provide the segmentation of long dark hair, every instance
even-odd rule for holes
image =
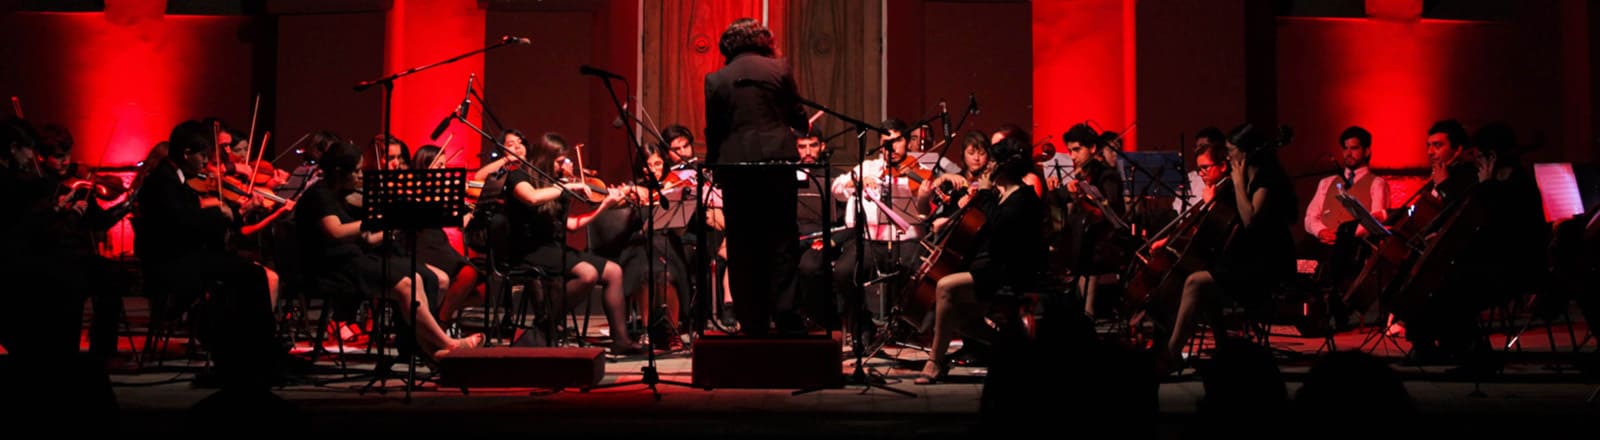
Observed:
[[[419,147],[415,153],[412,160],[412,169],[423,170],[430,168],[430,166],[438,157],[442,151],[440,147],[430,144]]]

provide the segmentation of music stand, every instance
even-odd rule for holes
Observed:
[[[467,178],[465,169],[428,169],[424,170],[381,170],[369,171],[363,183],[363,200],[364,210],[361,230],[370,232],[393,231],[406,231],[411,244],[410,273],[417,274],[418,258],[416,234],[419,230],[459,225],[462,217],[467,211],[465,200]],[[405,384],[405,401],[409,403],[412,389],[415,385],[416,347],[411,347]],[[413,339],[419,324],[417,317],[420,306],[417,293],[420,286],[412,282],[409,308],[411,312],[411,332]],[[386,381],[389,373],[385,367],[368,383],[367,388],[380,381]],[[393,240],[386,234],[385,241]]]
[[[1356,219],[1356,221],[1374,237],[1388,237],[1393,235],[1391,231],[1372,215],[1368,209],[1357,200],[1348,194],[1342,184],[1337,184],[1339,190],[1336,197],[1345,211]]]

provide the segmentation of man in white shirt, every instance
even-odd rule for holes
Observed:
[[[1372,173],[1368,165],[1371,155],[1371,133],[1358,126],[1351,126],[1340,135],[1340,174],[1322,179],[1305,213],[1304,224],[1306,232],[1325,244],[1332,245],[1336,242],[1341,225],[1352,222],[1356,219],[1342,207],[1337,197],[1342,189],[1365,207],[1374,216],[1381,220],[1386,218],[1389,189],[1387,182],[1382,178]],[[1351,226],[1355,236],[1366,236],[1368,232],[1357,226]]]
[[[864,254],[858,254],[857,243],[841,243],[840,256],[834,268],[834,284],[845,292],[857,292],[864,283],[888,274],[903,273],[913,265],[921,249],[917,241],[925,232],[922,225],[923,210],[916,205],[913,191],[909,187],[911,179],[906,172],[894,173],[885,172],[908,166],[916,168],[916,162],[908,159],[908,127],[902,120],[888,119],[880,126],[888,134],[881,134],[879,156],[867,160],[832,181],[830,190],[835,198],[846,203],[844,212],[845,224],[855,230],[857,213],[857,179],[861,181],[865,203],[860,203],[865,219],[864,231],[866,240],[862,245]],[[866,279],[854,278],[858,255],[862,255]]]

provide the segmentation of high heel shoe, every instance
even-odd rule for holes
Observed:
[[[947,361],[937,364],[937,372],[931,375],[927,370],[926,365],[913,382],[915,385],[929,385],[941,382],[947,379],[951,363]],[[931,359],[928,365],[935,365]]]

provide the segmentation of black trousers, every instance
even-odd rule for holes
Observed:
[[[776,316],[780,332],[801,330],[799,320],[795,313],[795,290],[798,253],[796,213],[797,196],[793,172],[785,168],[773,167],[719,169],[717,176],[723,195],[729,278],[729,287],[734,298],[736,316],[744,334],[761,335],[768,333],[770,324]]]

